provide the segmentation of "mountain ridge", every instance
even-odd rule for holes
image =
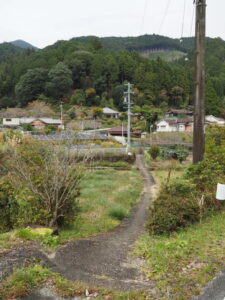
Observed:
[[[19,39],[14,41],[8,42],[11,44],[17,47],[24,49],[31,49],[38,50],[39,48],[23,40]]]

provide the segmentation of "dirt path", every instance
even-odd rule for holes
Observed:
[[[114,287],[123,290],[128,290],[131,288],[142,288],[147,286],[145,282],[141,280],[141,276],[138,272],[136,268],[132,267],[132,262],[128,255],[134,242],[144,231],[151,195],[151,187],[153,183],[153,180],[148,171],[144,165],[142,156],[138,155],[136,164],[144,178],[144,190],[141,197],[141,200],[133,209],[130,217],[125,220],[120,226],[115,229],[103,234],[69,243],[59,249],[56,253],[53,261],[59,268],[63,276],[71,280],[80,281],[95,285],[100,285]]]

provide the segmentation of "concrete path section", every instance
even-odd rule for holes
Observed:
[[[203,290],[202,294],[196,297],[193,297],[192,300],[225,300],[225,271],[217,275],[213,281],[209,283],[207,287]]]

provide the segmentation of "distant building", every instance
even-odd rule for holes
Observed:
[[[119,127],[114,127],[108,130],[108,134],[112,136],[122,136],[127,137],[128,131],[128,130],[127,126],[117,126]],[[142,132],[141,130],[133,130],[135,131],[131,131],[131,136],[141,138]]]
[[[49,125],[53,125],[59,128],[62,128],[62,122],[60,119],[44,118],[3,118],[3,126],[6,127],[12,128],[16,128],[24,124],[29,124],[35,128],[37,129],[41,129],[45,128],[45,126]]]
[[[187,118],[183,119],[165,119],[161,120],[156,123],[156,131],[159,132],[193,132],[193,118]]]
[[[224,126],[225,124],[225,120],[221,118],[216,117],[212,115],[209,115],[205,117],[205,121],[206,125],[213,125]]]
[[[127,136],[127,134],[128,128],[125,126],[117,126],[119,127],[114,127],[108,130],[108,134],[114,136]]]
[[[119,114],[119,112],[114,110],[107,107],[106,107],[104,108],[103,109],[103,115],[109,118],[118,118]]]
[[[192,116],[193,114],[193,112],[185,109],[173,109],[169,110],[168,112],[166,112],[165,116],[166,118],[170,118],[182,116]]]
[[[3,126],[6,127],[16,127],[20,126],[20,118],[3,118]]]

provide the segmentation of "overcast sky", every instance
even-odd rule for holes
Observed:
[[[36,46],[41,48],[51,44],[61,39],[69,39],[73,37],[86,35],[109,36],[135,36],[145,34],[159,34],[171,37],[181,37],[183,31],[183,36],[189,36],[194,34],[194,13],[193,0],[0,0],[0,42],[22,39]],[[207,36],[214,37],[222,37],[225,41],[225,0],[207,0]]]

